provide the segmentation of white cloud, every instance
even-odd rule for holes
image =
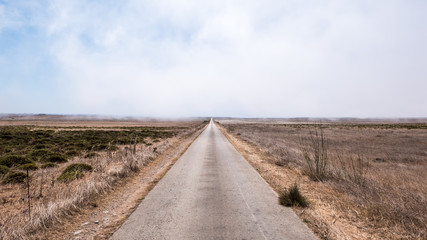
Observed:
[[[273,117],[312,116],[343,116],[372,117],[427,116],[427,101],[423,93],[427,86],[427,46],[427,36],[425,11],[427,4],[422,1],[262,1],[131,1],[52,1],[45,10],[44,19],[36,21],[49,38],[50,53],[56,60],[60,69],[59,84],[64,87],[58,90],[69,100],[69,111],[76,113],[89,113],[135,115],[175,116],[221,115]]]

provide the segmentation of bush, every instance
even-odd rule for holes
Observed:
[[[107,150],[111,151],[115,151],[119,149],[116,145],[110,145]]]
[[[308,205],[308,203],[304,196],[302,196],[296,183],[290,188],[279,195],[279,202],[281,205],[288,206],[294,206],[307,207]]]
[[[8,173],[9,172],[9,168],[6,166],[0,165],[0,176],[2,176]]]
[[[108,149],[109,145],[108,147],[108,144],[97,144],[91,147],[93,148],[90,148],[94,151],[100,151]]]
[[[50,168],[54,168],[58,167],[58,165],[54,163],[49,162],[47,163],[46,163],[42,165],[41,166],[42,169]]]
[[[81,153],[79,151],[75,150],[69,150],[64,154],[69,157],[77,156]]]
[[[38,143],[40,144],[36,144],[33,148],[38,150],[50,148],[52,147],[50,145],[42,144]]]
[[[99,156],[99,154],[94,152],[90,152],[88,153],[83,157],[86,158],[93,158]]]
[[[64,182],[68,182],[72,181],[76,179],[82,178],[84,176],[84,172],[91,171],[93,170],[92,166],[88,164],[80,163],[78,164],[72,164],[67,167],[57,179],[59,181]]]
[[[27,177],[25,173],[21,172],[10,172],[3,181],[4,184],[11,183],[23,183]]]
[[[51,156],[46,159],[46,162],[61,163],[67,162],[67,160],[64,156],[57,154],[52,156]]]
[[[32,163],[33,161],[29,159],[24,156],[12,155],[8,155],[10,156],[3,156],[0,160],[0,165],[3,165],[9,167],[17,166],[29,163]]]
[[[47,149],[37,149],[33,151],[30,154],[30,156],[35,157],[40,159],[41,158],[46,158],[50,156],[54,155],[54,153]]]
[[[326,175],[327,171],[328,157],[328,143],[325,137],[321,128],[320,130],[320,134],[316,128],[314,133],[310,131],[310,140],[308,149],[303,150],[304,155],[308,168],[308,172],[311,179],[316,181],[320,181],[324,179]]]
[[[18,169],[25,170],[27,169],[32,170],[37,170],[40,168],[33,162],[31,163],[24,164],[19,166]]]

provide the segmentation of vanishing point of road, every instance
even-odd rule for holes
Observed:
[[[114,234],[111,239],[254,239],[316,239],[312,232],[307,228],[291,209],[279,205],[277,195],[270,187],[229,142],[211,120],[209,125],[168,172],[151,191],[132,214]]]

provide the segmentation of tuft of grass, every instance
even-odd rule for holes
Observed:
[[[0,165],[0,176],[6,175],[9,171],[9,168],[6,166]]]
[[[42,164],[41,167],[43,169],[50,168],[54,168],[58,167],[58,165],[54,163],[48,162],[49,163]]]
[[[36,162],[31,162],[33,163],[27,163],[19,166],[18,169],[23,170],[27,170],[25,169],[32,170],[37,170],[40,168],[34,163]]]
[[[293,186],[279,195],[279,202],[281,205],[288,206],[298,206],[303,207],[303,208],[308,206],[308,203],[306,199],[300,192],[298,187],[296,183]]]
[[[14,155],[10,155],[0,158],[0,165],[3,165],[9,167],[18,166],[29,163],[32,163],[33,161],[29,159],[24,156]]]
[[[63,182],[70,182],[76,179],[82,178],[84,176],[84,172],[92,171],[93,169],[93,167],[91,165],[83,163],[75,163],[77,164],[72,164],[67,167],[57,179],[58,181]]]
[[[4,184],[13,183],[23,183],[27,177],[25,173],[21,172],[9,172],[9,174],[7,174],[5,179],[3,181]]]

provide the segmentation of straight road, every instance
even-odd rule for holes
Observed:
[[[134,212],[115,233],[111,239],[251,239],[317,239],[312,233],[291,210],[278,204],[277,195],[260,176],[236,150],[219,130],[212,121],[207,128],[193,143],[183,155],[141,203]]]

